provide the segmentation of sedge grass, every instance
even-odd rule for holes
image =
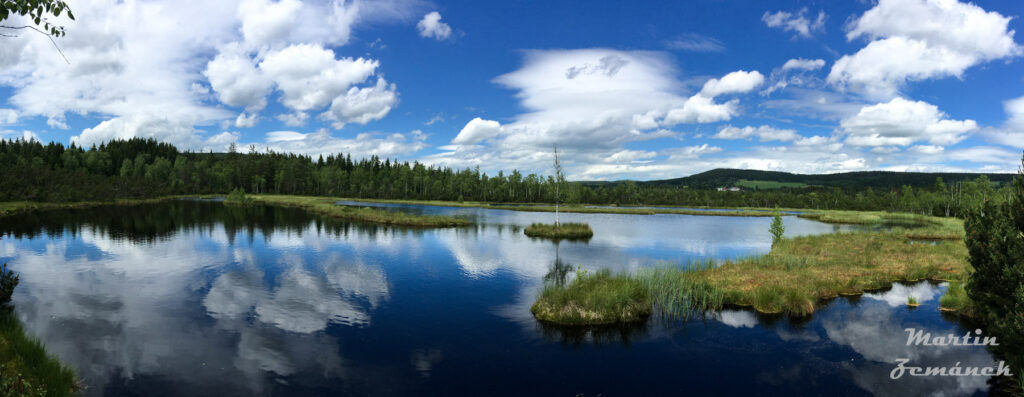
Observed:
[[[10,308],[3,308],[0,312],[0,396],[73,396],[78,388],[74,372],[69,368],[61,364],[54,356],[50,355],[39,341],[26,335],[19,321]]]
[[[566,223],[552,224],[534,223],[524,229],[524,234],[531,237],[539,237],[557,239],[586,239],[593,236],[593,232],[589,225],[584,223]]]
[[[703,280],[699,280],[688,276],[689,272],[712,268],[715,264],[711,261],[704,261],[692,263],[678,268],[670,268],[662,267],[641,269],[636,277],[648,290],[652,298],[653,310],[664,318],[677,319],[684,319],[695,313],[700,313],[721,308],[723,304],[724,295],[721,289]]]

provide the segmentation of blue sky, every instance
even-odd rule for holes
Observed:
[[[678,177],[718,167],[766,169],[810,173],[868,170],[969,171],[1013,172],[1024,148],[1024,49],[1018,36],[1024,4],[1018,1],[885,0],[872,1],[510,2],[391,0],[369,1],[338,0],[138,1],[86,0],[69,2],[79,20],[65,22],[68,36],[56,40],[70,63],[65,62],[45,37],[29,34],[0,41],[0,137],[90,144],[134,136],[151,137],[194,150],[224,151],[229,144],[316,155],[340,152],[360,157],[372,154],[445,166],[550,173],[551,149],[558,144],[572,179],[652,179]]]

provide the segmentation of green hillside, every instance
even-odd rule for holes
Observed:
[[[833,187],[866,188],[895,188],[907,185],[917,187],[925,187],[933,185],[938,177],[947,183],[976,179],[983,174],[993,182],[1001,184],[1011,181],[1015,174],[975,173],[937,173],[870,171],[829,174],[800,174],[772,171],[729,169],[714,169],[702,173],[680,178],[642,182],[643,185],[660,186],[687,186],[693,188],[712,188],[724,186],[737,186],[751,188],[768,189],[784,187],[804,187],[810,185]]]

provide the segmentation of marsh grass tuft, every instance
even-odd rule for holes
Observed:
[[[915,296],[908,296],[907,301],[907,305],[911,307],[915,307],[920,306],[920,304],[918,300]]]
[[[549,283],[543,288],[538,299],[531,307],[531,311],[538,320],[564,325],[595,325],[640,322],[645,321],[651,313],[651,295],[642,282],[628,275],[612,275],[607,268],[593,273],[577,270],[576,279],[564,285]]]
[[[584,223],[568,223],[552,224],[534,223],[524,229],[524,234],[531,237],[539,237],[557,239],[587,239],[593,237],[593,232],[589,225]]]

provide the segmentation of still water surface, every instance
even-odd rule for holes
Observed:
[[[701,258],[732,258],[765,253],[770,249],[769,218],[668,215],[562,214],[562,221],[587,221],[596,232],[591,241],[555,243],[523,236],[522,228],[535,221],[551,221],[552,214],[469,208],[387,205],[395,210],[472,218],[475,226],[451,229],[404,229],[325,220],[292,208],[230,208],[216,202],[179,201],[155,205],[47,212],[0,219],[0,259],[22,275],[13,302],[26,329],[84,378],[86,395],[561,395],[659,395],[690,394],[861,395],[984,394],[988,389],[987,377],[888,379],[897,357],[922,365],[992,365],[993,358],[982,347],[906,347],[906,327],[963,335],[970,328],[940,314],[936,303],[945,286],[933,284],[897,285],[885,292],[835,300],[808,320],[797,321],[731,309],[685,323],[667,324],[653,320],[644,326],[584,331],[542,326],[528,312],[537,291],[556,262],[622,271]],[[830,233],[847,228],[785,216],[788,236]],[[924,304],[913,311],[904,305],[911,294]]]

